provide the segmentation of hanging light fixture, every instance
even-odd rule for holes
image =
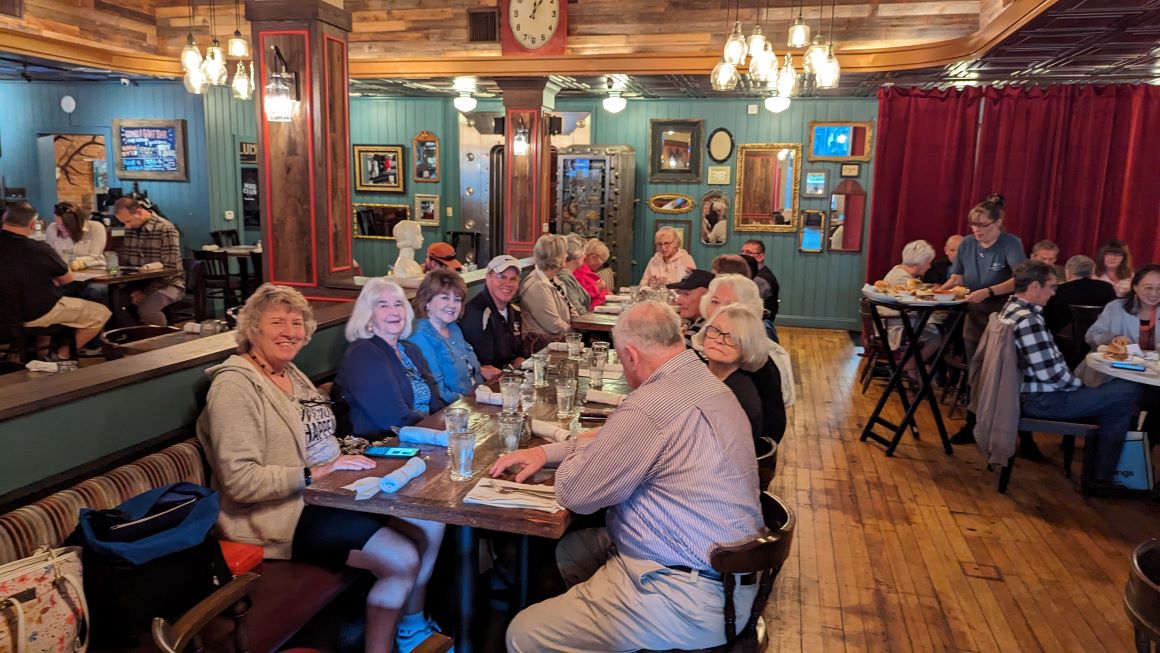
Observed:
[[[768,0],[766,0],[765,9],[762,16],[755,23],[754,28],[747,41],[747,50],[751,58],[763,57],[768,42],[761,28],[761,19],[768,17],[763,15],[768,13]],[[751,62],[751,73],[752,71],[752,60]]]
[[[181,60],[183,71],[187,72],[194,68],[199,68],[202,62],[202,55],[200,49],[197,45],[193,34],[194,14],[192,0],[188,1],[188,14],[190,30],[187,36],[187,41],[181,53]]]
[[[736,67],[727,61],[723,60],[716,65],[711,74],[711,84],[714,91],[731,91],[735,89],[739,80],[739,76]]]
[[[627,100],[622,95],[622,84],[616,82],[611,75],[607,80],[608,92],[608,96],[602,100],[602,105],[605,111],[615,114],[624,110],[627,105]]]
[[[776,94],[765,98],[764,105],[767,110],[775,114],[783,112],[789,108],[791,104],[791,98]]]
[[[739,17],[739,7],[738,5],[737,18],[734,23],[732,31],[727,38],[724,48],[724,60],[736,67],[742,65],[747,55],[747,50],[746,39],[743,33]]]
[[[470,91],[460,91],[460,94],[453,101],[453,105],[459,112],[466,113],[473,111],[477,105],[477,100],[472,96]]]
[[[269,74],[269,83],[265,86],[263,104],[267,122],[292,122],[298,103],[298,86],[296,80],[296,74],[288,69],[285,59],[277,46],[271,46],[276,62],[280,67],[278,72]]]
[[[810,42],[810,28],[803,18],[804,0],[800,1],[798,15],[790,29],[788,35],[787,46],[791,48],[805,48]]]
[[[776,75],[777,65],[777,60],[772,48],[772,44],[760,32],[760,21],[755,26],[754,35],[750,37],[748,48],[750,53],[749,74],[751,81],[762,83],[768,82],[772,75]],[[762,17],[767,19],[768,6],[767,0]],[[755,39],[759,36],[760,45],[755,48]]]
[[[216,35],[216,16],[214,0],[210,0],[212,44],[207,48],[205,57],[202,63],[202,73],[211,85],[226,85],[228,78],[228,70],[226,66],[225,54]]]
[[[244,63],[239,61],[237,62],[233,80],[231,84],[234,98],[241,100],[248,100],[252,98],[252,85]]]
[[[234,0],[235,26],[235,30],[232,37],[228,40],[227,47],[227,52],[229,57],[234,58],[246,59],[250,58],[250,50],[248,42],[242,36],[240,29],[240,0]]]
[[[826,49],[826,55],[820,64],[814,64],[814,70],[816,75],[817,89],[833,89],[839,85],[840,77],[840,66],[834,52],[833,35],[834,15],[836,11],[836,0],[833,1],[831,14],[830,32]]]
[[[521,117],[512,139],[512,153],[516,156],[523,156],[527,155],[530,147],[529,132]]]
[[[778,95],[787,98],[792,97],[797,94],[798,88],[798,76],[793,64],[792,55],[787,52],[784,59],[784,64],[778,73],[774,82]]]
[[[826,43],[821,33],[814,36],[812,43],[803,56],[804,61],[811,71],[815,71],[826,61],[827,53]]]
[[[209,84],[200,66],[198,66],[188,70],[183,78],[183,83],[187,91],[194,94],[203,94],[208,88]]]

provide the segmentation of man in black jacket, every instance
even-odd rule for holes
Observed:
[[[519,367],[524,360],[523,343],[523,329],[520,307],[513,302],[520,280],[520,268],[518,260],[508,254],[494,257],[488,264],[484,291],[478,293],[466,304],[460,323],[465,338],[475,351],[481,365],[502,368],[509,365]]]
[[[1102,307],[1116,299],[1114,287],[1109,283],[1092,278],[1095,267],[1094,261],[1086,256],[1078,255],[1070,258],[1065,265],[1066,282],[1056,287],[1056,292],[1043,309],[1043,315],[1048,328],[1053,333],[1059,333],[1071,324],[1072,317],[1069,305]]]
[[[769,267],[765,265],[765,246],[761,240],[751,239],[743,243],[740,254],[744,256],[750,256],[757,262],[758,266],[757,276],[765,280],[772,290],[768,296],[763,297],[764,307],[768,314],[765,318],[773,323],[778,315],[780,286],[777,279]]]
[[[950,269],[957,255],[957,251],[963,238],[961,235],[954,234],[949,237],[944,245],[944,251],[945,257],[936,260],[932,262],[931,266],[923,276],[922,280],[927,283],[942,284],[946,283],[950,276]]]

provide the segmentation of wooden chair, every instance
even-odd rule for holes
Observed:
[[[1035,418],[1021,417],[1018,426],[1019,432],[1057,434],[1064,436],[1061,447],[1063,452],[1063,464],[1065,477],[1070,478],[1076,437],[1095,437],[1098,432],[1098,426],[1084,423],[1058,421]],[[998,489],[999,493],[1006,493],[1016,456],[1012,456],[1000,474]],[[1095,457],[1089,456],[1085,446],[1085,452],[1081,477],[1081,487],[1085,489],[1090,480],[1091,466]]]
[[[229,255],[224,252],[209,252],[195,249],[194,254],[195,259],[200,262],[200,271],[197,276],[196,304],[199,315],[208,316],[216,315],[215,311],[210,310],[209,301],[216,299],[221,299],[226,310],[238,304],[238,293],[242,290],[240,279],[230,273]]]
[[[777,455],[778,443],[771,437],[766,436],[755,439],[755,446],[757,458],[760,485],[760,489],[763,493],[768,487],[775,475],[777,462]]]
[[[1152,653],[1160,651],[1160,540],[1153,539],[1141,544],[1133,551],[1129,578],[1124,590],[1124,607],[1135,631],[1135,650],[1139,653]]]
[[[160,616],[153,619],[152,634],[154,642],[163,653],[181,653],[193,643],[196,651],[202,650],[200,635],[209,624],[228,611],[235,624],[234,630],[236,653],[248,653],[249,647],[244,624],[250,587],[260,577],[253,573],[246,573],[236,577],[204,599],[171,624]]]
[[[240,238],[238,230],[234,229],[228,230],[219,230],[210,232],[211,237],[216,245],[220,247],[235,247],[240,245]]]
[[[872,319],[869,302],[864,297],[860,303],[860,315],[862,323],[862,336],[864,364],[859,376],[862,394],[866,393],[875,376],[889,378],[891,372],[888,359],[894,355],[888,344],[879,338]]]
[[[967,365],[961,356],[948,355],[944,355],[944,365],[946,369],[956,371],[953,375],[948,373],[941,397],[939,402],[945,404],[948,395],[954,394],[952,403],[948,413],[948,417],[954,417],[955,413],[960,406],[966,407],[969,403],[969,386]]]
[[[115,360],[124,357],[126,352],[124,346],[129,343],[174,332],[180,331],[180,329],[170,326],[141,325],[121,328],[107,331],[100,336],[102,352],[106,360]]]
[[[1090,350],[1086,342],[1086,333],[1096,321],[1103,310],[1103,306],[1069,305],[1068,308],[1072,318],[1070,326],[1070,340],[1069,347],[1064,352],[1068,365],[1073,368],[1080,363]]]

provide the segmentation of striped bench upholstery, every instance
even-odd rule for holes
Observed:
[[[84,481],[26,506],[18,508],[0,516],[0,565],[24,558],[43,545],[58,546],[76,529],[80,508],[106,509],[113,508],[132,497],[162,485],[184,481],[200,484],[205,484],[205,470],[201,448],[194,438],[173,445],[163,450]]]

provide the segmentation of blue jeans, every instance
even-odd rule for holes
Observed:
[[[1098,442],[1096,448],[1095,474],[1098,480],[1111,480],[1115,472],[1124,440],[1132,420],[1137,413],[1137,402],[1142,388],[1139,384],[1121,379],[1113,379],[1095,388],[1084,387],[1073,391],[1026,393],[1021,394],[1022,415],[1029,417],[1054,420],[1094,419],[1098,425]]]

